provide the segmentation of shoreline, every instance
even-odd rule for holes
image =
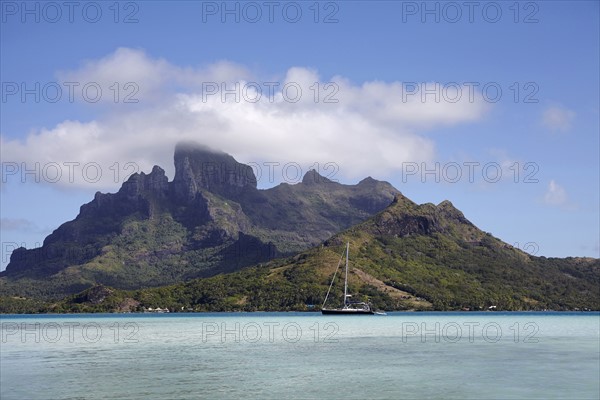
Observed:
[[[219,315],[235,315],[242,314],[246,315],[277,314],[293,314],[301,316],[323,315],[318,311],[199,311],[197,312],[174,312],[164,313],[142,312],[123,312],[73,313],[40,313],[36,314],[28,313],[16,314],[0,313],[0,319],[11,317],[48,317],[71,316],[131,316],[140,317],[144,316],[161,317],[173,316],[178,317],[190,316]],[[513,315],[517,314],[540,315],[565,315],[569,314],[578,315],[600,315],[600,310],[583,310],[579,311],[547,310],[543,311],[537,310],[515,311],[462,311],[458,310],[444,311],[414,311],[386,311],[387,316],[410,314],[433,315],[439,314],[468,315]]]

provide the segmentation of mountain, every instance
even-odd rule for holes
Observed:
[[[368,178],[355,185],[344,185],[327,179],[313,170],[307,172],[300,183],[293,185],[284,183],[267,190],[258,190],[256,177],[251,167],[237,162],[232,156],[192,143],[181,143],[176,146],[174,155],[175,175],[170,183],[162,168],[155,166],[149,174],[135,173],[113,194],[96,193],[92,201],[82,206],[76,219],[63,224],[45,239],[42,246],[36,249],[15,249],[5,271],[0,274],[0,288],[4,294],[41,298],[58,298],[101,284],[120,289],[134,289],[170,284],[237,270],[278,257],[294,254],[312,247],[340,231],[363,221],[388,206],[399,192],[388,183]]]
[[[449,202],[418,205],[398,194],[390,206],[366,221],[336,234],[318,246],[291,257],[274,260],[236,272],[164,287],[129,292],[103,287],[95,287],[58,303],[37,308],[42,311],[74,312],[87,311],[138,311],[150,308],[167,308],[172,311],[297,310],[319,309],[347,242],[350,242],[349,292],[357,299],[368,300],[377,308],[388,310],[600,310],[600,260],[588,258],[556,258],[534,257],[480,230]],[[333,303],[341,301],[342,285],[339,279],[332,288]]]

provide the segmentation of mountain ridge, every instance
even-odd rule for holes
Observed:
[[[270,261],[234,272],[162,287],[127,292],[101,287],[95,287],[56,303],[43,305],[39,310],[43,312],[106,312],[141,311],[159,308],[177,312],[186,311],[301,311],[319,310],[347,242],[350,246],[349,292],[357,299],[371,302],[375,308],[391,311],[398,310],[480,311],[489,310],[600,310],[600,259],[572,258],[561,259],[532,256],[480,230],[449,202],[418,204],[398,196],[390,206],[363,222],[337,233],[317,246],[295,255]],[[338,275],[331,294],[334,304],[342,299],[343,285]]]
[[[191,143],[179,143],[174,152],[175,176],[170,183],[162,167],[154,166],[151,173],[133,173],[116,193],[96,193],[93,200],[81,206],[78,217],[61,225],[45,239],[41,248],[28,250],[21,248],[15,250],[5,271],[0,273],[0,286],[9,293],[45,296],[35,289],[36,281],[44,281],[58,296],[77,292],[95,284],[107,284],[125,289],[168,284],[193,278],[229,272],[278,257],[296,253],[316,245],[340,230],[362,221],[386,207],[399,192],[388,183],[374,180],[353,185],[345,185],[331,181],[312,170],[306,173],[301,182],[293,185],[281,184],[269,189],[258,189],[256,177],[251,167],[237,162],[231,155]]]
[[[371,301],[376,308],[391,310],[485,310],[491,307],[501,310],[600,310],[600,260],[584,258],[549,258],[532,256],[482,231],[447,199],[437,204],[417,204],[387,183],[367,177],[355,185],[344,185],[324,178],[315,171],[308,171],[298,185],[282,184],[269,189],[258,189],[253,171],[225,153],[187,144],[175,150],[176,177],[169,183],[163,169],[155,165],[150,173],[133,174],[115,194],[96,193],[92,201],[81,206],[78,217],[60,226],[44,240],[43,248],[14,250],[8,270],[0,274],[0,312],[51,312],[142,311],[146,308],[167,308],[173,311],[245,311],[318,310],[346,242],[351,243],[349,289],[360,299]]]

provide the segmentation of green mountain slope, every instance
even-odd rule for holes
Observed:
[[[330,181],[313,171],[308,172],[301,183],[295,185],[283,184],[267,190],[259,190],[252,167],[237,162],[232,156],[187,143],[176,146],[174,159],[176,172],[173,181],[169,182],[162,168],[155,166],[150,174],[133,174],[116,194],[96,193],[94,200],[82,206],[76,219],[62,225],[46,238],[41,248],[27,250],[23,248],[14,251],[7,269],[0,273],[0,289],[4,294],[42,299],[56,299],[101,284],[123,289],[134,289],[165,285],[236,270],[279,257],[294,254],[316,245],[337,232],[365,220],[388,205],[399,192],[389,184],[368,178],[355,185],[344,185]]]
[[[108,291],[103,301],[88,301],[89,293],[81,294],[49,307],[54,311],[81,311],[142,310],[146,308],[167,307],[173,311],[290,310],[319,309],[346,243],[350,241],[350,260],[349,289],[357,299],[368,300],[377,308],[388,310],[486,310],[490,307],[500,310],[571,310],[600,309],[600,260],[584,258],[555,258],[533,257],[480,230],[449,202],[445,201],[436,206],[432,204],[417,205],[399,194],[390,206],[372,218],[334,236],[318,246],[292,257],[276,260],[236,272],[164,287],[127,292],[103,288],[93,290]],[[341,301],[341,281],[334,284],[332,301]]]

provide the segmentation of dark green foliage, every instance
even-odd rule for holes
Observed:
[[[184,177],[176,178],[171,189],[161,173],[153,170],[153,174],[136,179],[116,195],[96,195],[95,201],[83,207],[79,218],[60,228],[46,240],[44,251],[53,250],[44,258],[38,259],[35,252],[16,252],[21,259],[0,280],[0,312],[83,312],[138,311],[158,307],[176,311],[237,311],[318,310],[321,306],[346,242],[350,242],[349,290],[355,300],[368,301],[376,308],[388,310],[486,310],[491,307],[500,310],[600,310],[600,260],[587,258],[548,258],[531,256],[480,230],[449,202],[417,205],[398,193],[391,205],[371,218],[340,233],[335,232],[362,220],[382,206],[381,201],[393,191],[388,184],[368,179],[351,188],[328,181],[314,173],[308,174],[302,184],[278,186],[270,191],[259,191],[252,187],[254,181],[241,179],[238,186],[218,186],[217,194],[202,189],[189,199]],[[339,274],[328,301],[341,302],[343,291]],[[321,245],[287,258],[275,258],[319,243],[327,238]],[[86,250],[72,257],[74,264],[65,263],[68,251],[77,248]],[[213,175],[202,175],[201,182],[213,182]]]
[[[29,250],[19,249],[14,252],[5,272],[0,273],[0,286],[3,294],[54,300],[99,284],[129,290],[168,285],[196,278],[231,272],[279,257],[297,253],[316,245],[341,230],[365,220],[388,205],[399,192],[387,183],[367,179],[356,185],[344,185],[330,181],[313,171],[307,173],[302,182],[296,185],[282,184],[269,190],[259,190],[251,167],[236,162],[231,156],[187,144],[178,146],[175,153],[175,179],[169,183],[164,170],[155,166],[150,174],[133,174],[116,194],[97,193],[93,201],[82,206],[76,219],[62,225],[47,238],[41,248]]]

